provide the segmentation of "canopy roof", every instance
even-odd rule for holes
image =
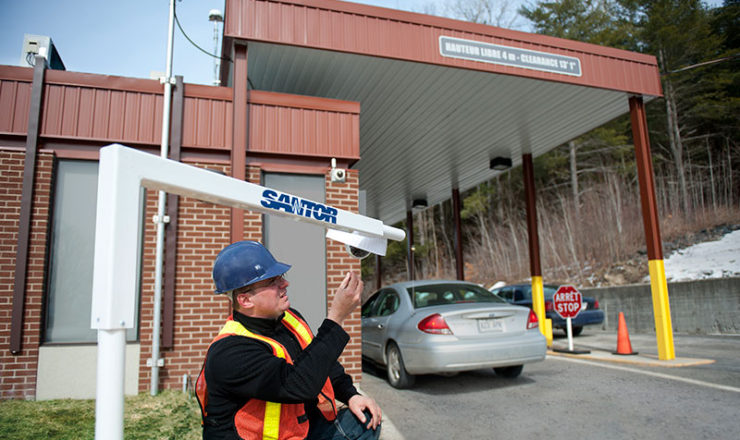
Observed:
[[[538,156],[629,111],[628,96],[643,95],[648,99],[662,94],[655,57],[615,49],[442,18],[330,0],[227,0],[224,47],[227,52],[236,44],[247,43],[249,84],[255,89],[360,102],[360,159],[353,167],[360,171],[360,189],[366,191],[366,214],[391,224],[404,218],[414,199],[426,199],[430,207],[449,198],[454,187],[463,192],[498,174],[488,166],[493,157],[511,158],[515,167],[525,153]],[[232,75],[225,68],[221,75]]]

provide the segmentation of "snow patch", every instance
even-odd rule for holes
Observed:
[[[667,281],[686,281],[715,278],[734,277],[740,277],[740,229],[727,234],[720,240],[697,244],[674,252],[664,260]],[[645,277],[645,282],[649,281],[649,277]]]

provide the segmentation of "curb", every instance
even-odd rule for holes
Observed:
[[[402,434],[397,430],[395,426],[389,418],[384,415],[382,423],[381,434],[378,440],[405,440]]]
[[[404,436],[399,432],[390,418],[386,414],[382,414],[382,420],[381,431],[380,435],[379,440],[405,440]],[[371,397],[360,388],[359,385],[355,384],[355,387],[359,393],[366,396]]]
[[[660,360],[657,356],[648,354],[642,355],[617,355],[610,352],[597,349],[592,349],[591,354],[573,354],[561,352],[556,352],[549,348],[547,352],[547,356],[554,356],[575,358],[624,364],[654,367],[674,368],[679,367],[688,367],[711,364],[716,361],[712,359],[678,358],[670,360]]]

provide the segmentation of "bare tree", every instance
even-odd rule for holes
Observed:
[[[513,0],[447,0],[444,6],[444,15],[454,18],[460,19],[472,22],[496,26],[506,28],[514,28],[517,24],[520,18],[517,11],[518,2]]]
[[[690,216],[690,207],[687,183],[686,180],[686,171],[684,167],[684,145],[679,124],[679,116],[676,104],[676,93],[672,82],[669,78],[665,78],[663,82],[664,86],[664,97],[666,110],[667,130],[670,151],[672,156],[678,179],[679,185],[680,196],[679,200],[682,211]],[[665,61],[664,52],[661,48],[659,51],[659,61],[665,71]]]

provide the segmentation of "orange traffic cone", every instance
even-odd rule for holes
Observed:
[[[635,355],[639,353],[633,352],[630,341],[626,323],[623,312],[620,312],[619,315],[618,330],[617,349],[613,354],[622,355]]]

